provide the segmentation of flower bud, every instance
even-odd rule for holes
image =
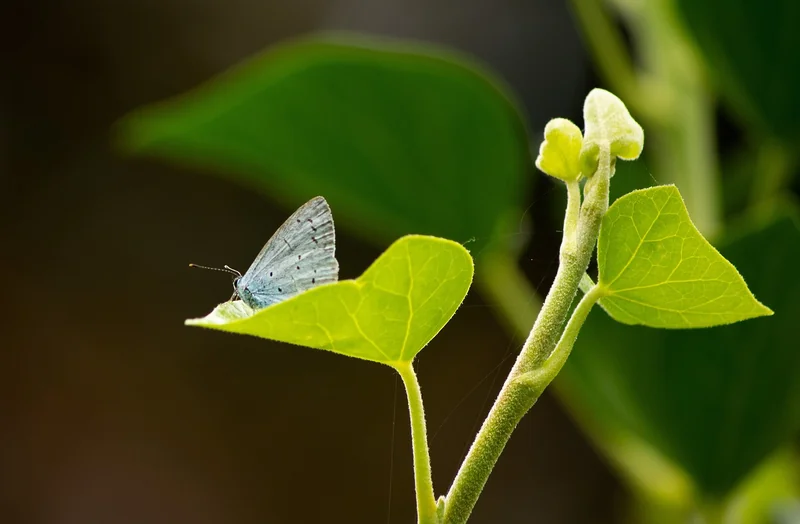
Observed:
[[[574,181],[578,179],[581,173],[579,162],[579,156],[583,139],[580,129],[568,119],[556,118],[547,123],[544,133],[545,138],[540,147],[538,156],[535,162],[536,167],[548,175],[566,181]]]
[[[642,152],[644,141],[644,133],[642,128],[631,116],[623,102],[617,97],[608,91],[595,88],[587,96],[584,107],[585,133],[582,150],[580,154],[582,169],[593,169],[589,171],[584,171],[584,175],[591,176],[597,164],[597,155],[599,151],[599,146],[606,145],[612,157],[627,160],[635,160]]]

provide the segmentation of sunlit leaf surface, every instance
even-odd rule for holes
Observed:
[[[598,245],[599,284],[609,293],[600,302],[613,319],[624,323],[666,328],[690,328],[715,326],[771,314],[771,310],[755,299],[737,269],[705,240],[692,223],[677,188],[673,186],[660,186],[632,192],[615,201],[603,219]]]
[[[471,284],[473,273],[472,258],[464,247],[457,243],[435,237],[407,236],[395,242],[359,278],[320,286],[267,308],[254,311],[239,301],[222,303],[207,317],[185,321],[190,325],[255,336],[334,352],[349,356],[392,365],[411,361],[450,319],[463,300]]]
[[[800,316],[800,279],[796,278],[800,249],[800,231],[792,219],[785,218],[768,225],[751,224],[747,232],[730,239],[719,250],[745,274],[753,291],[774,309],[775,315],[715,328],[692,330],[664,330],[619,324],[600,311],[592,312],[580,334],[575,348],[559,379],[596,425],[633,433],[648,442],[687,471],[703,495],[722,496],[734,488],[761,460],[800,431],[800,349],[796,329]]]

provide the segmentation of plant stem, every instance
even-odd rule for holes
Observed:
[[[750,194],[751,198],[750,203],[751,208],[771,206],[786,188],[787,183],[791,180],[792,169],[795,161],[791,151],[780,142],[774,139],[765,139],[761,144],[757,153],[756,173],[753,179],[753,184]]]
[[[580,282],[587,269],[596,243],[601,221],[608,207],[609,181],[612,169],[610,155],[607,147],[601,151],[599,164],[596,173],[586,182],[585,189],[586,196],[584,204],[580,209],[580,215],[574,231],[565,230],[560,253],[560,264],[553,284],[520,355],[511,373],[513,377],[537,368],[549,357],[559,338]],[[579,192],[568,191],[568,201],[579,197]],[[574,202],[568,202],[567,207],[568,212],[574,206]],[[569,239],[574,235],[577,241],[572,243]],[[565,225],[569,225],[569,220],[565,220]]]
[[[605,294],[605,290],[601,286],[595,285],[585,294],[576,307],[555,349],[541,367],[525,374],[519,379],[530,381],[532,386],[542,391],[553,381],[565,364],[571,352],[580,331],[589,313],[597,301]]]
[[[622,36],[612,22],[608,13],[597,0],[570,0],[572,10],[580,26],[582,36],[586,41],[586,46],[600,74],[615,93],[630,106],[638,111],[639,104],[636,98],[640,96],[637,79],[632,60],[628,53]]]
[[[507,324],[510,331],[527,333],[530,325],[534,322],[543,305],[536,291],[521,271],[513,258],[505,250],[482,254],[480,264],[475,267],[478,274],[476,282],[491,301],[493,306],[499,307],[502,313],[501,320]],[[568,195],[564,226],[564,237],[562,241],[562,249],[568,244],[573,250],[577,239],[577,227],[580,215],[580,184],[576,181],[566,183]]]
[[[576,250],[577,244],[578,225],[580,217],[580,206],[581,202],[579,181],[575,180],[566,182],[567,192],[568,197],[567,202],[567,207],[565,211],[564,231],[562,240],[561,251],[572,252]]]
[[[653,172],[666,182],[673,182],[679,187],[693,221],[700,231],[708,237],[717,233],[722,224],[713,99],[705,82],[703,68],[677,17],[672,0],[650,0],[646,2],[613,1],[625,17],[636,41],[643,66],[641,73],[634,69],[620,33],[599,0],[570,0],[573,10],[578,20],[589,51],[603,79],[642,119],[648,129],[648,139],[656,146],[649,148],[655,160]]]
[[[693,222],[706,237],[711,237],[718,233],[722,226],[721,192],[715,128],[714,100],[705,77],[704,67],[686,33],[672,0],[651,0],[647,2],[627,2],[619,0],[614,2],[627,20],[636,42],[643,66],[642,76],[648,82],[640,82],[637,100],[647,100],[653,109],[641,115],[650,129],[649,139],[654,146],[649,148],[654,160],[653,170],[664,182],[673,182],[679,187]]]
[[[557,275],[525,344],[479,432],[448,493],[445,509],[444,524],[462,524],[466,522],[494,466],[517,424],[538,399],[542,391],[537,385],[519,378],[529,372],[539,369],[555,348],[579,284],[588,266],[597,238],[601,221],[608,207],[609,181],[611,174],[611,161],[608,143],[601,148],[597,170],[585,185],[585,202],[581,207],[578,221],[573,226],[568,217],[564,222],[570,230],[565,229]],[[573,191],[568,191],[568,215],[575,205],[574,200],[580,196]],[[568,238],[576,238],[574,243]]]
[[[409,413],[412,432],[412,442],[415,483],[418,517],[418,524],[438,524],[437,510],[432,481],[430,460],[423,403],[419,383],[411,362],[396,363],[395,368],[401,376],[406,390],[409,408]]]
[[[702,506],[699,511],[702,523],[705,524],[723,524],[725,521],[725,506],[721,503],[707,503]]]

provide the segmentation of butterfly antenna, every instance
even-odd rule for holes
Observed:
[[[228,273],[237,276],[241,277],[242,276],[239,271],[229,267],[229,266],[225,265],[224,268],[219,268],[204,266],[196,264],[190,263],[189,267],[199,268],[202,269],[215,271]]]
[[[224,265],[224,269],[231,273],[236,275],[240,277],[242,277],[242,273],[235,269],[227,265]]]

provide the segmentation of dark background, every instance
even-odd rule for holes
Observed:
[[[203,315],[231,293],[225,276],[187,270],[188,262],[244,268],[292,208],[204,173],[120,155],[112,147],[113,123],[131,109],[184,91],[274,42],[317,29],[349,29],[435,41],[471,53],[497,71],[514,89],[525,106],[534,137],[550,117],[565,116],[579,122],[582,99],[595,84],[565,2],[552,0],[303,0],[291,2],[152,0],[13,0],[0,9],[4,37],[0,109],[1,316],[0,393],[0,521],[11,523],[221,523],[414,522],[414,505],[410,442],[402,388],[390,369],[317,351],[183,327],[183,318]],[[513,437],[474,513],[474,523],[608,522],[621,496],[616,481],[553,399],[546,393]],[[418,369],[426,401],[436,492],[447,488],[521,341],[509,339],[489,305],[473,290],[463,308],[419,358]],[[555,269],[559,226],[549,211],[562,202],[554,186],[539,176],[528,200],[539,225],[522,263],[533,282],[545,292]],[[381,250],[339,232],[337,253],[343,279],[358,276]]]

